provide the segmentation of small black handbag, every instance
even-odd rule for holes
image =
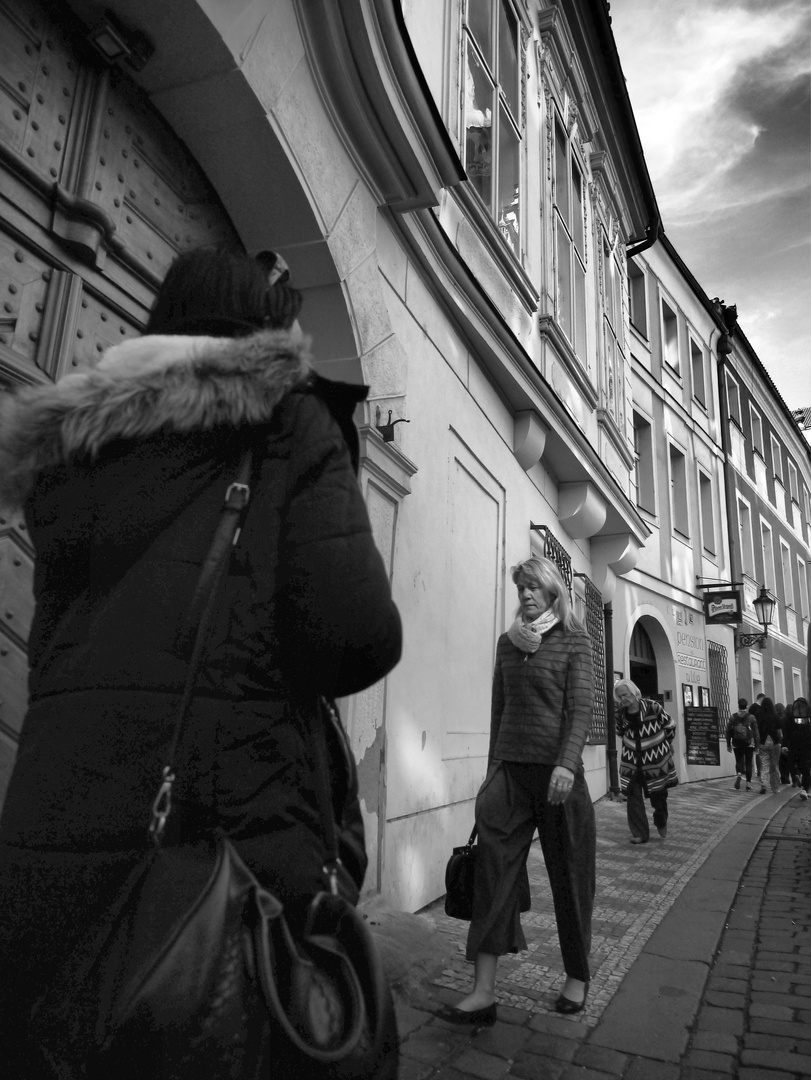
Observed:
[[[279,902],[255,877],[222,832],[195,844],[173,844],[164,840],[176,771],[173,765],[182,736],[220,580],[249,496],[250,452],[243,457],[237,482],[229,486],[220,522],[191,605],[189,621],[197,627],[169,758],[152,810],[151,845],[101,926],[95,928],[33,1009],[32,1035],[53,1074],[63,1080],[81,1077],[90,1080],[292,1080],[303,1077],[336,1080],[397,1080],[399,1047],[391,992],[371,933],[355,907],[338,893],[338,852],[330,789],[325,725],[340,723],[332,705],[319,699],[319,726],[309,737],[316,792],[325,834],[325,888],[311,900],[302,937],[294,939]]]
[[[466,845],[453,848],[451,856],[446,864],[445,879],[446,893],[444,903],[445,913],[450,917],[468,921],[472,918],[475,866],[478,849],[476,844],[477,828],[475,824]],[[531,910],[531,898],[527,868],[525,863],[518,881],[520,904],[519,909],[521,913]]]

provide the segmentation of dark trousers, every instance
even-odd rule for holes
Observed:
[[[751,783],[754,753],[754,747],[739,747],[733,746],[737,775],[745,776],[747,783]]]
[[[641,777],[637,774],[629,781],[626,791],[626,801],[628,825],[633,836],[641,838],[645,842],[649,840],[650,830],[644,800],[644,791]],[[667,798],[668,792],[666,788],[662,790],[651,792],[649,797],[653,812],[653,818],[654,826],[660,829],[666,826],[668,818]]]
[[[474,961],[479,953],[502,955],[528,948],[520,923],[519,875],[525,864],[532,839],[537,827],[551,888],[564,970],[568,976],[585,982],[589,979],[588,956],[591,944],[591,924],[596,878],[596,833],[594,811],[584,776],[577,773],[571,794],[563,804],[550,806],[545,802],[553,766],[497,762],[489,770],[476,801],[476,823],[478,827],[478,847],[474,883],[473,913],[467,941],[467,958]]]

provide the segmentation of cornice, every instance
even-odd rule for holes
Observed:
[[[325,107],[330,111],[339,131],[345,134],[345,144],[370,183],[380,202],[399,212],[437,205],[440,190],[465,180],[463,168],[419,67],[397,0],[295,0],[301,31],[313,60],[313,71],[320,83]]]

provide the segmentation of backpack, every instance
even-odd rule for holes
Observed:
[[[733,720],[732,735],[737,742],[748,744],[750,740],[750,733],[748,721],[748,717],[742,718],[738,716]]]

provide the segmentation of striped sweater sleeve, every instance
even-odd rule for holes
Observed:
[[[586,633],[577,635],[571,643],[564,702],[564,715],[561,747],[556,764],[576,772],[581,765],[582,753],[590,728],[592,720],[594,693],[593,659],[590,639]]]

